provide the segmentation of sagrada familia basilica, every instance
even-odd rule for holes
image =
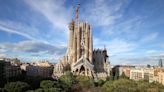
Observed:
[[[54,72],[54,76],[58,76],[59,77],[64,74],[65,71],[69,68],[71,72],[75,75],[79,75],[86,76],[94,78],[101,78],[99,77],[105,78],[109,76],[110,76],[110,63],[108,59],[107,51],[104,47],[103,51],[102,49],[93,50],[93,46],[92,31],[92,26],[86,22],[84,22],[80,21],[78,14],[80,5],[79,3],[76,8],[76,12],[75,17],[73,20],[71,20],[68,27],[69,27],[69,39],[68,44],[67,51],[65,55],[60,61],[60,62],[55,65]]]

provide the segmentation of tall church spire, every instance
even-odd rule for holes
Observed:
[[[79,13],[78,15],[80,6],[80,0],[78,0],[78,3],[76,9],[75,20],[79,20]]]

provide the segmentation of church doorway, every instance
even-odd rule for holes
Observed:
[[[85,69],[83,65],[82,65],[80,69],[80,75],[85,75]]]

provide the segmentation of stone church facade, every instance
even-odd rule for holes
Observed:
[[[59,63],[55,65],[54,70],[54,76],[59,76],[63,75],[66,68],[66,67],[70,67],[71,72],[75,75],[79,75],[88,76],[93,78],[102,77],[106,77],[110,75],[110,64],[108,58],[107,51],[104,47],[104,50],[94,50],[93,52],[93,46],[92,33],[92,29],[91,25],[86,22],[83,22],[79,20],[78,16],[78,12],[80,4],[79,4],[76,9],[76,12],[75,19],[71,20],[68,27],[69,27],[69,37],[67,51],[65,55],[60,61]]]

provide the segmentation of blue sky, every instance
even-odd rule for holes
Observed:
[[[92,25],[93,37],[93,45],[95,49],[103,49],[105,44],[108,51],[110,61],[112,65],[119,64],[132,64],[136,65],[140,64],[144,65],[149,64],[155,65],[158,64],[158,59],[163,58],[164,54],[164,0],[81,0],[81,4],[79,14],[81,21],[87,21]],[[68,37],[68,24],[70,20],[74,17],[75,7],[77,0],[0,0],[0,57],[9,57],[11,58],[15,57],[19,58],[23,61],[29,61],[44,60],[46,59],[52,62],[58,62],[61,57],[65,55],[67,45]]]

